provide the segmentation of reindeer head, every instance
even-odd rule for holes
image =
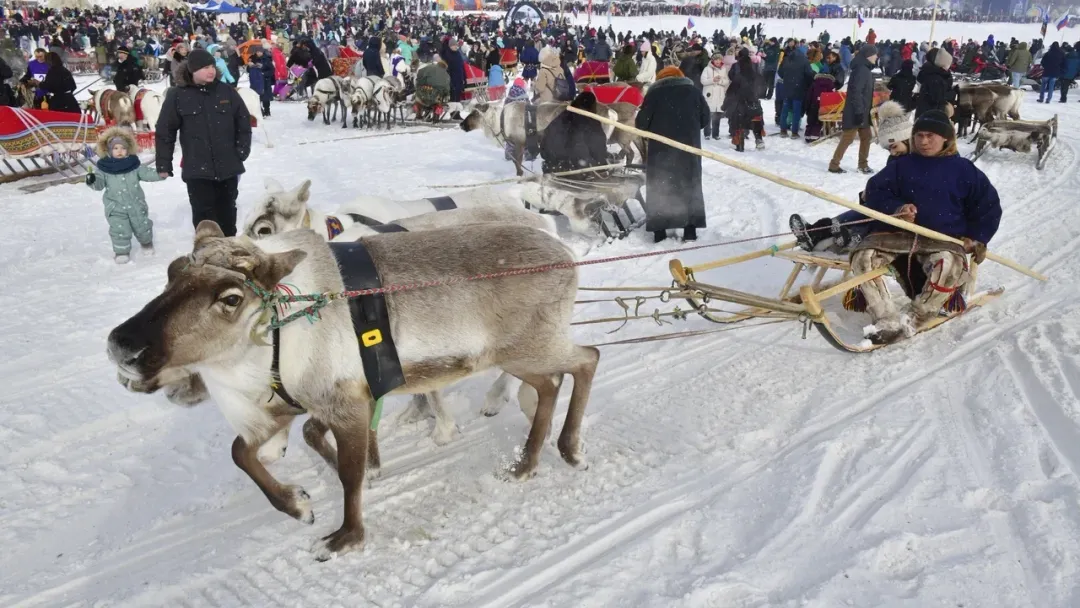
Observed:
[[[265,183],[266,194],[262,201],[258,203],[249,215],[245,223],[244,234],[253,239],[259,239],[304,227],[304,219],[308,211],[307,203],[309,202],[311,181],[307,179],[294,189],[287,191],[275,180],[268,178]]]
[[[216,223],[205,220],[197,227],[192,255],[173,260],[168,269],[168,281],[163,292],[132,317],[111,331],[106,349],[110,360],[118,366],[118,381],[132,392],[153,393],[163,386],[187,381],[192,367],[201,364],[225,360],[248,342],[262,312],[262,302],[246,282],[250,281],[263,289],[271,289],[306,257],[306,252],[299,250],[273,254],[259,249],[252,240],[242,237],[226,238]]]
[[[323,104],[317,96],[313,96],[307,103],[308,113],[308,120],[312,122],[323,108]]]
[[[462,130],[469,132],[482,127],[482,122],[483,116],[492,107],[487,103],[478,103],[476,106],[460,124]]]

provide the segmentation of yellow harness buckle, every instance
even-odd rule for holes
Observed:
[[[379,344],[384,340],[379,329],[373,329],[364,333],[360,336],[361,342],[364,347],[372,347]]]

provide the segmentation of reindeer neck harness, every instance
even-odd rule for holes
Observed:
[[[373,398],[377,400],[406,383],[391,331],[389,315],[384,295],[379,293],[352,298],[348,301],[353,328],[358,340],[360,354],[366,380]],[[373,260],[361,241],[329,244],[340,269],[346,291],[353,291],[382,288],[382,284]],[[280,324],[276,323],[277,319],[276,307],[264,292],[257,291],[272,308],[272,339],[271,390],[297,415],[308,411],[285,388],[280,376]],[[383,226],[395,228],[386,232],[398,232],[406,230],[398,225],[389,224]]]

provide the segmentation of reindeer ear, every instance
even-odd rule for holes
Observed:
[[[304,250],[294,250],[283,253],[269,254],[266,263],[261,263],[255,268],[253,273],[255,280],[263,286],[269,288],[277,284],[285,277],[292,273],[296,266],[306,258],[307,254]]]
[[[305,180],[301,185],[297,187],[296,198],[297,200],[306,204],[309,201],[310,195],[311,180]]]
[[[194,248],[197,249],[208,239],[213,238],[224,238],[225,236],[218,224],[211,220],[202,220],[197,227],[194,242]]]

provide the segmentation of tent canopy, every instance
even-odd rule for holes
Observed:
[[[248,9],[235,6],[226,1],[219,2],[215,0],[211,0],[203,4],[196,4],[192,6],[192,10],[203,12],[211,12],[225,14],[247,13]]]

